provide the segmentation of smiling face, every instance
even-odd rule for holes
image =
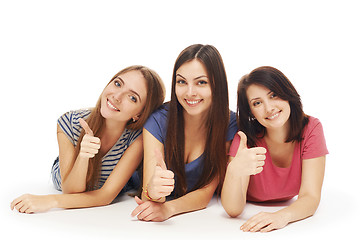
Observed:
[[[138,119],[145,105],[146,100],[147,96],[147,90],[145,79],[140,71],[129,71],[114,78],[106,87],[103,92],[101,96],[101,107],[100,112],[103,117],[108,120],[113,120],[121,122],[127,122],[131,119]]]
[[[177,99],[184,109],[184,113],[193,116],[201,116],[206,115],[210,107],[212,100],[212,93],[208,76],[205,66],[198,60],[194,59],[181,65],[176,72],[176,80],[175,91]]]
[[[281,128],[286,127],[289,123],[289,119],[291,111],[290,107],[289,102],[280,98],[273,92],[267,88],[261,85],[255,84],[251,84],[246,91],[246,93],[251,112],[258,122],[266,128]]]

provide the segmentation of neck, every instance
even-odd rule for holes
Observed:
[[[186,113],[184,113],[184,126],[186,130],[192,129],[193,130],[197,130],[203,129],[205,128],[207,115],[191,116]]]
[[[105,122],[104,127],[102,131],[102,137],[110,138],[114,138],[118,139],[122,134],[125,128],[126,124],[126,122],[118,122],[105,119]]]
[[[268,128],[266,129],[266,133],[265,137],[272,142],[279,143],[284,143],[286,142],[290,126],[288,121],[283,127],[279,128],[273,128],[275,129]]]

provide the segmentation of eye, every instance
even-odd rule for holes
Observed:
[[[259,101],[254,101],[253,104],[254,108],[255,107],[261,104],[261,102]]]
[[[177,82],[175,83],[180,84],[186,84],[186,81],[182,79],[179,79],[175,81]]]
[[[277,94],[273,93],[271,93],[270,98],[274,98],[277,97]]]
[[[115,80],[114,83],[115,86],[120,87],[122,86],[122,84],[119,80]]]
[[[197,84],[199,85],[203,85],[208,84],[208,82],[204,80],[200,80],[200,82],[199,80]]]
[[[135,96],[131,95],[129,97],[132,102],[136,103],[137,102],[137,98]]]

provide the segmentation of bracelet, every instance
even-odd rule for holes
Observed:
[[[143,186],[143,192],[146,198],[151,201],[158,201],[162,198],[161,197],[158,199],[154,199],[149,196],[148,189],[148,183],[145,187],[145,189]]]

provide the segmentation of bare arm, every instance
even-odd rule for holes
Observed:
[[[62,184],[62,191],[65,193],[73,193],[84,192],[86,189],[86,178],[87,176],[89,159],[95,156],[100,148],[100,139],[94,136],[92,131],[87,124],[83,119],[79,119],[81,125],[84,129],[86,134],[84,136],[82,140],[79,144],[81,144],[80,149],[78,156],[75,156],[75,148],[66,136],[58,124],[57,129],[57,134],[59,149],[59,160],[60,172]],[[76,157],[75,162],[73,159]]]
[[[230,161],[228,165],[223,186],[221,196],[221,202],[223,207],[229,216],[236,217],[241,214],[246,204],[246,200],[247,192],[250,176],[248,175],[240,175],[238,169],[232,161],[234,157],[230,157]]]
[[[137,215],[138,219],[146,221],[163,221],[175,215],[179,214],[198,210],[206,208],[212,197],[218,185],[218,178],[216,177],[208,185],[202,188],[189,193],[179,198],[170,201],[164,202],[160,202],[146,201],[135,198],[138,205],[138,207],[131,213],[132,217]],[[162,144],[157,141],[150,133],[144,130],[144,146],[145,150],[144,169],[144,184],[150,183],[151,174],[156,165],[156,160],[152,160],[150,165],[146,158],[147,152],[147,147],[152,146],[149,150],[155,147],[161,147]],[[227,147],[228,149],[231,143],[227,143]],[[147,153],[151,156],[151,150]],[[147,143],[149,140],[151,144]]]
[[[236,217],[241,214],[245,206],[248,186],[250,177],[250,175],[254,175],[260,173],[263,169],[264,162],[265,158],[266,149],[261,147],[247,148],[247,137],[241,130],[238,134],[241,140],[235,157],[229,157],[230,161],[228,165],[222,190],[221,199],[222,204],[224,208],[228,215],[232,217]]]
[[[249,219],[241,228],[243,231],[258,231],[265,232],[284,227],[289,223],[303,219],[313,215],[318,207],[321,196],[321,190],[324,176],[325,166],[325,156],[312,159],[303,160],[302,169],[302,177],[300,190],[297,200],[289,206],[273,213],[260,213]]]
[[[27,194],[23,195],[12,202],[11,209],[15,208],[20,212],[29,213],[46,211],[52,208],[81,208],[99,206],[107,205],[111,203],[128,181],[142,159],[143,149],[142,140],[142,136],[139,136],[125,152],[106,181],[102,188],[94,191],[85,192],[81,193],[48,195],[39,196]]]

